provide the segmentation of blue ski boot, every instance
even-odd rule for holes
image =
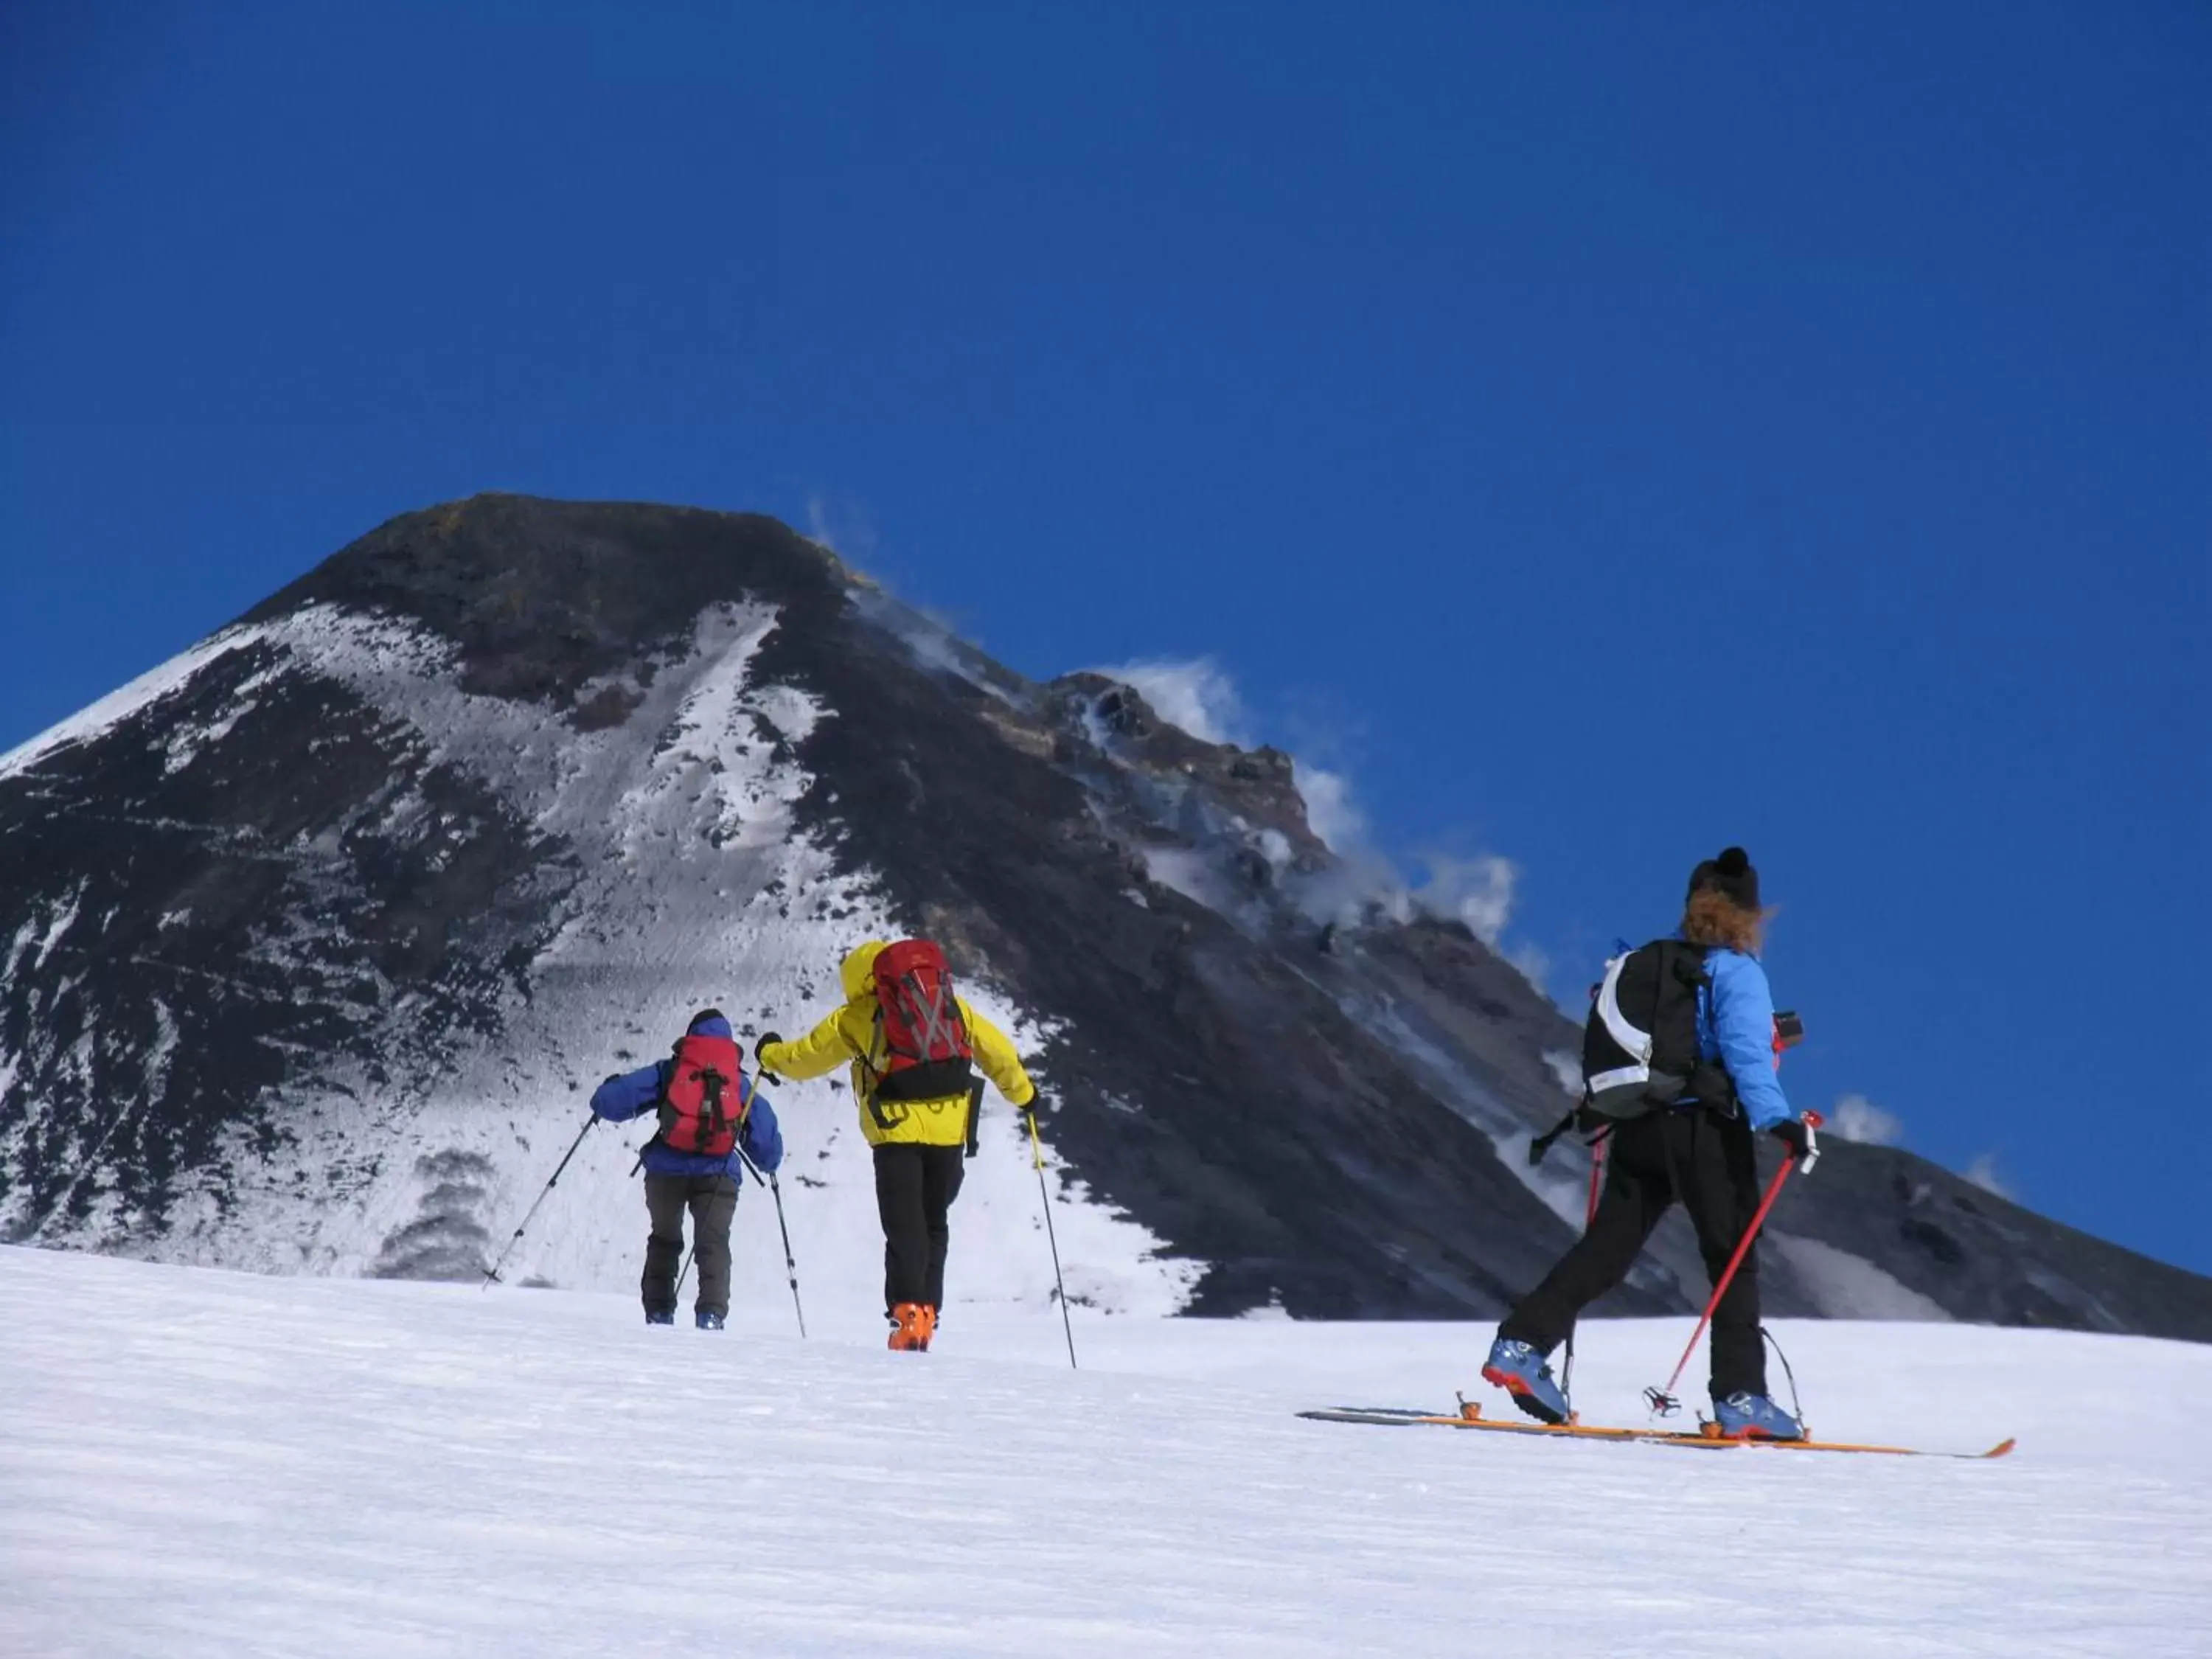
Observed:
[[[1765,1395],[1740,1391],[1723,1399],[1716,1396],[1714,1403],[1717,1425],[1723,1438],[1795,1441],[1806,1437],[1799,1422]]]
[[[725,1328],[725,1315],[706,1311],[698,1311],[696,1316],[696,1328],[701,1330],[720,1331]]]
[[[647,1326],[672,1326],[674,1320],[673,1310],[647,1310],[644,1315]]]
[[[1480,1374],[1484,1380],[1507,1390],[1522,1413],[1547,1424],[1564,1424],[1569,1418],[1569,1405],[1543,1355],[1530,1344],[1501,1336],[1494,1341]]]

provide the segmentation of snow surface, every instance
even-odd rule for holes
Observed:
[[[1135,1319],[1077,1310],[1082,1372],[1066,1369],[1055,1316],[956,1303],[932,1356],[885,1354],[872,1302],[815,1295],[803,1344],[785,1302],[750,1301],[728,1333],[644,1329],[633,1297],[411,1283],[265,1277],[11,1248],[0,1250],[0,1654],[54,1659],[234,1659],[234,1656],[1037,1655],[2203,1655],[2212,1622],[2212,1456],[2193,1420],[2212,1381],[2212,1348],[2095,1335],[1919,1325],[1793,1324],[1782,1330],[1824,1433],[1977,1449],[2017,1432],[2018,1453],[1991,1464],[1578,1444],[1297,1421],[1295,1407],[1346,1402],[1443,1405],[1472,1377],[1487,1331],[1473,1327]],[[1582,1406],[1595,1419],[1640,1421],[1636,1389],[1670,1366],[1687,1321],[1588,1326],[1579,1363]],[[781,1263],[749,1252],[739,1277],[781,1285]]]

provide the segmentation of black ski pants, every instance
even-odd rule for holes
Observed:
[[[643,1179],[651,1224],[641,1287],[644,1309],[649,1313],[672,1313],[677,1306],[678,1267],[684,1252],[684,1218],[687,1208],[694,1222],[697,1275],[696,1311],[727,1316],[732,1275],[731,1229],[738,1194],[737,1182],[730,1176],[647,1173]]]
[[[949,1243],[948,1210],[960,1190],[964,1175],[964,1147],[890,1142],[874,1148],[876,1188],[885,1244],[885,1301],[887,1312],[902,1302],[942,1307],[945,1270]]]
[[[1607,1174],[1598,1207],[1587,1232],[1502,1322],[1499,1336],[1528,1342],[1547,1354],[1567,1337],[1582,1309],[1622,1281],[1646,1240],[1673,1203],[1681,1201],[1692,1222],[1711,1282],[1717,1282],[1756,1212],[1759,1194],[1753,1134],[1745,1118],[1695,1108],[1661,1110],[1618,1124],[1612,1131]],[[1766,1389],[1755,1247],[1748,1252],[1715,1311],[1711,1326],[1711,1390],[1716,1397]]]

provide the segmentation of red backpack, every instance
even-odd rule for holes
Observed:
[[[749,1106],[743,1086],[738,1048],[733,1038],[692,1034],[677,1042],[659,1106],[659,1140],[673,1151],[726,1158],[734,1148]]]
[[[874,1097],[887,1102],[933,1101],[965,1095],[974,1085],[973,1050],[944,954],[935,942],[912,939],[887,945],[875,959],[873,975],[884,1060]]]

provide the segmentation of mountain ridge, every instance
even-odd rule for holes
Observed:
[[[464,1273],[534,1169],[544,1127],[516,1103],[568,1095],[718,981],[750,1030],[820,1011],[840,946],[864,926],[932,931],[1032,1041],[1069,1200],[1091,1206],[1114,1255],[1094,1294],[1213,1314],[1272,1307],[1328,1317],[1492,1316],[1567,1243],[1581,1180],[1562,1158],[1532,1177],[1519,1152],[1566,1104],[1550,1057],[1575,1048],[1574,1025],[1474,934],[1354,875],[1311,830],[1287,756],[1207,743],[1163,720],[1135,689],[1091,672],[1030,683],[901,603],[828,550],[763,515],[490,495],[392,519],[249,611],[141,705],[0,764],[0,827],[19,854],[1,882],[0,1234],[276,1266],[293,1243],[307,1268]],[[1765,1273],[1776,1311],[1959,1318],[2212,1338],[2212,1284],[2013,1206],[1900,1150],[1837,1144],[1778,1215]],[[1703,1284],[1686,1230],[1671,1224],[1609,1312],[1679,1312]],[[613,1234],[548,1264],[589,1285],[617,1279],[630,1246]],[[830,1186],[850,1202],[850,1149],[832,1134]]]

